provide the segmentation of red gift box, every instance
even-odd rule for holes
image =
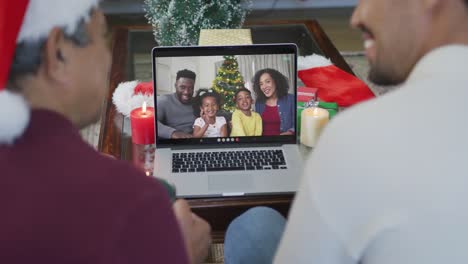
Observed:
[[[316,88],[307,87],[303,86],[299,86],[297,90],[297,101],[300,102],[308,102],[312,100],[317,101],[318,95],[318,89]]]

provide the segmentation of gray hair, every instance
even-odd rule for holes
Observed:
[[[14,57],[11,66],[9,77],[9,83],[14,87],[8,87],[11,89],[19,89],[19,87],[15,87],[14,82],[25,75],[36,74],[43,60],[43,50],[47,40],[47,36],[46,36],[38,40],[30,41],[24,41],[16,45]],[[71,34],[67,34],[65,28],[62,29],[65,39],[80,47],[85,47],[91,42],[87,32],[86,27],[88,21],[83,17],[78,23],[75,31]],[[93,8],[90,13],[94,10]]]

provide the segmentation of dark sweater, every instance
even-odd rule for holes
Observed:
[[[11,146],[0,146],[0,263],[188,263],[188,258],[184,250],[184,244],[167,195],[162,186],[153,178],[147,177],[130,164],[101,155],[82,140],[76,128],[65,118],[55,113],[42,110],[36,110],[32,112],[30,124],[24,135]]]
[[[175,131],[179,131],[187,133],[192,134],[193,129],[193,125],[196,118],[193,113],[193,109],[191,104],[182,104],[177,97],[175,93],[171,94],[163,95],[157,97],[157,105],[158,131],[158,136],[164,138],[171,138],[172,133]]]

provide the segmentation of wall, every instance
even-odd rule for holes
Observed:
[[[280,9],[292,9],[315,8],[327,8],[346,7],[350,7],[356,5],[357,0],[253,0],[253,10],[260,10],[271,9],[272,7],[277,10]],[[104,0],[101,5],[105,13],[110,14],[134,14],[143,13],[142,4],[144,0]]]

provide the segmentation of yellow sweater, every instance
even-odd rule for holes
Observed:
[[[232,128],[230,136],[232,137],[237,136],[262,136],[262,120],[261,116],[257,113],[253,111],[251,112],[251,116],[247,116],[240,110],[236,109],[232,115]]]

